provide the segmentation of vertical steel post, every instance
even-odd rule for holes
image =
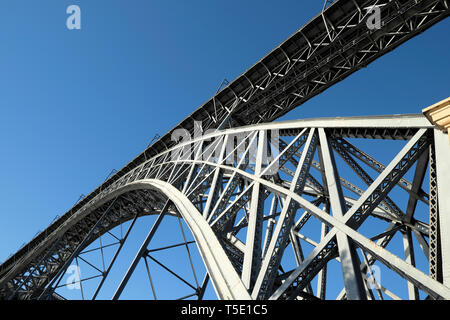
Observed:
[[[447,135],[439,130],[435,129],[434,133],[436,160],[437,186],[438,198],[439,218],[440,240],[442,260],[442,270],[443,284],[450,287],[450,209],[450,198],[448,195],[448,190],[450,190],[450,166],[449,162],[450,156],[450,144]]]
[[[338,245],[339,255],[340,257],[346,291],[347,299],[352,300],[367,300],[365,287],[360,268],[360,261],[356,251],[356,248],[351,238],[340,232],[336,234]],[[319,137],[323,160],[323,166],[327,183],[332,213],[334,217],[342,220],[346,210],[345,202],[333,153],[329,143],[324,128],[319,128]]]

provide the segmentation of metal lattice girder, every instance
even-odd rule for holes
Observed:
[[[400,298],[395,288],[390,288],[388,283],[382,283],[373,290],[370,286],[374,263],[380,263],[404,279],[411,299],[417,299],[425,296],[436,299],[450,299],[450,291],[445,282],[446,256],[441,253],[447,243],[445,218],[445,189],[445,160],[450,148],[447,139],[420,115],[400,116],[339,118],[290,121],[218,131],[186,141],[140,164],[113,184],[103,187],[101,192],[78,210],[63,218],[67,222],[50,227],[44,232],[47,236],[13,263],[3,265],[0,280],[1,297],[5,299],[58,298],[58,284],[69,263],[83,260],[82,252],[103,249],[86,249],[99,238],[127,221],[136,222],[141,216],[161,213],[184,220],[190,229],[207,270],[206,281],[192,285],[153,257],[144,242],[132,266],[143,260],[148,268],[148,260],[158,264],[196,291],[191,295],[202,297],[207,282],[211,281],[219,299],[331,299],[327,281],[336,280],[336,275],[330,278],[330,272],[337,272],[329,262],[335,261],[341,266],[342,290],[337,298],[358,299]],[[375,149],[356,145],[387,139],[397,143],[397,152],[386,166],[376,159]],[[425,270],[418,269],[416,260],[422,258],[430,259]],[[424,254],[416,255],[412,236],[416,238]],[[397,243],[404,257],[389,251]],[[151,272],[147,268],[153,294],[157,297]],[[116,297],[120,294],[134,268],[130,269]],[[373,220],[384,222],[384,229],[372,224]],[[418,206],[419,202],[430,207],[429,212]],[[101,273],[102,284],[110,271]],[[430,176],[429,187],[425,178],[427,170]],[[181,245],[188,246],[186,237]],[[97,296],[101,284],[92,296]],[[430,223],[422,218],[429,215]]]
[[[174,146],[176,142],[172,140],[172,131],[181,128],[193,133],[197,122],[201,121],[205,130],[209,128],[223,128],[227,125],[236,126],[261,123],[275,120],[360,69],[449,16],[450,12],[449,0],[337,0],[324,2],[324,9],[308,23],[236,79],[230,83],[170,131],[161,137],[122,169],[116,172],[104,183],[77,203],[77,205],[52,224],[53,229],[40,234],[16,254],[8,259],[3,266],[7,268],[36,247],[47,235],[65,223],[67,219],[101,193],[103,189],[115,183],[126,175],[138,165]],[[367,24],[372,15],[371,9],[375,7],[380,8],[380,28],[370,29]]]
[[[410,167],[417,158],[414,158],[421,154],[428,145],[425,132],[424,130],[420,130],[402,151],[396,157],[355,204],[347,212],[344,217],[345,225],[355,229],[361,225],[380,201],[382,197],[385,197],[399,179]],[[317,246],[303,264],[298,267],[290,276],[280,289],[275,293],[275,297],[278,297],[286,291],[290,284],[296,283],[295,292],[302,288],[305,282],[318,271],[317,269],[321,267],[326,261],[326,257],[332,255],[332,252],[336,250],[337,244],[335,237],[338,232],[335,228],[329,232],[324,240]],[[305,270],[309,264],[313,264],[314,269],[309,269]],[[414,279],[409,279],[409,281],[414,281]]]
[[[445,285],[450,286],[450,266],[448,265],[450,256],[450,241],[448,229],[450,225],[450,197],[446,195],[448,188],[448,184],[450,180],[450,171],[449,164],[450,150],[447,135],[440,131],[434,131],[435,154],[436,168],[437,173],[436,177],[438,200],[438,212],[439,234],[438,234],[440,245],[440,254],[441,264],[442,280]]]
[[[359,264],[359,259],[356,252],[356,248],[351,239],[344,234],[338,232],[337,237],[337,242],[344,276],[344,280],[347,297],[354,300],[362,300],[366,299],[366,295],[362,276]],[[321,158],[324,165],[324,179],[327,185],[327,191],[331,207],[334,217],[341,219],[346,211],[344,198],[341,186],[339,182],[339,175],[333,153],[331,151],[331,146],[327,138],[323,128],[319,129],[321,149]]]

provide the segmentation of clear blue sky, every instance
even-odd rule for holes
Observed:
[[[120,0],[40,0],[2,0],[0,4],[0,168],[0,262],[47,226],[57,215],[66,212],[82,194],[87,194],[100,184],[112,169],[119,169],[146,147],[156,133],[163,134],[213,95],[224,78],[231,81],[307,22],[320,11],[323,1],[280,0],[276,1],[236,0],[225,1],[197,0],[186,1]],[[450,44],[449,40],[450,23],[447,19],[282,118],[291,119],[315,117],[418,113],[424,108],[449,96]],[[66,8],[72,4],[80,5],[82,12],[82,29],[69,31],[66,27]]]

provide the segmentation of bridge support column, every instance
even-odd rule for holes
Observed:
[[[439,237],[440,249],[440,261],[441,265],[442,279],[443,284],[450,287],[450,199],[448,196],[448,191],[450,188],[450,103],[450,97],[423,110],[424,114],[428,119],[432,123],[438,128],[434,132],[435,154],[436,165],[435,168],[436,172],[438,211]],[[449,133],[447,138],[445,133]]]
[[[448,197],[448,190],[450,190],[450,144],[445,134],[438,130],[435,130],[434,137],[435,141],[437,188],[438,198],[439,224],[441,249],[440,251],[442,255],[442,272],[443,284],[450,287],[450,197]]]

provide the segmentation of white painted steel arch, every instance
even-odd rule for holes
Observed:
[[[422,115],[406,115],[365,118],[314,119],[265,124],[216,132],[180,143],[175,147],[141,163],[111,184],[107,185],[78,211],[70,215],[5,275],[1,281],[7,282],[13,293],[25,298],[45,297],[44,293],[51,292],[53,281],[88,242],[113,226],[137,216],[164,211],[166,199],[170,200],[177,209],[169,214],[180,214],[192,232],[218,298],[223,299],[299,299],[326,298],[326,282],[327,266],[330,261],[338,261],[342,268],[343,289],[338,299],[362,299],[374,297],[365,274],[375,262],[380,262],[407,282],[410,299],[416,297],[419,290],[435,299],[450,299],[450,289],[439,281],[439,256],[436,252],[438,225],[437,196],[445,197],[446,190],[431,183],[429,191],[423,184],[425,172],[429,171],[430,179],[435,179],[437,167],[434,153],[447,152],[438,131],[431,126]],[[350,142],[354,138],[373,141],[386,139],[403,141],[401,147],[386,166]],[[418,269],[414,260],[411,236],[415,236],[428,260],[429,270]],[[360,226],[369,224],[368,217],[387,223],[388,228],[370,235],[360,232]],[[405,251],[410,255],[403,259],[387,249],[396,234],[404,238]],[[430,223],[413,217],[418,202],[429,206]],[[367,187],[362,187],[340,175],[345,164]],[[57,238],[63,242],[47,261],[43,258]],[[384,286],[375,292],[381,297],[399,298]],[[284,262],[285,252],[289,246],[294,252],[295,261]],[[36,276],[40,269],[41,282],[28,281],[27,274]],[[411,167],[416,171],[411,182],[404,177]],[[308,221],[315,221],[322,229],[308,229]],[[398,198],[390,192],[395,187],[405,195]],[[409,198],[406,210],[396,203]],[[52,259],[61,262],[53,269],[48,267]],[[39,264],[45,266],[36,270],[30,269]],[[338,173],[337,157],[342,158]],[[306,252],[307,245],[313,248]]]
[[[217,295],[219,299],[228,300],[250,300],[251,298],[247,290],[227,257],[216,236],[205,219],[197,209],[181,192],[171,185],[163,181],[151,179],[147,180],[141,180],[130,184],[114,193],[118,194],[132,190],[137,190],[148,189],[155,190],[167,196],[177,208],[180,215],[181,215],[191,231],[194,237],[200,253],[210,276]]]

